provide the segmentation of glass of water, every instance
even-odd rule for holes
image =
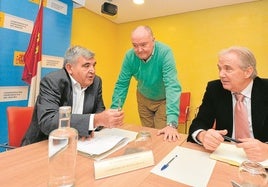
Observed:
[[[265,169],[260,163],[247,160],[248,161],[244,161],[239,167],[239,177],[241,181],[241,186],[244,187],[263,187],[267,185],[267,174]]]
[[[135,140],[131,144],[130,143],[126,149],[124,154],[129,154],[136,153],[144,151],[147,151],[152,149],[152,138],[150,132],[146,131],[139,131],[136,136]]]
[[[152,148],[152,138],[150,132],[146,131],[139,131],[136,137],[135,142],[135,147],[140,150],[151,150]]]

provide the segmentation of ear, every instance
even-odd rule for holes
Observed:
[[[248,78],[252,75],[253,71],[253,66],[252,68],[251,66],[247,68],[244,72],[245,78]]]
[[[65,66],[65,68],[70,75],[72,75],[72,65],[69,63],[68,62]]]

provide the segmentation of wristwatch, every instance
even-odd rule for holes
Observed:
[[[168,123],[167,122],[167,126],[173,127],[173,128],[177,129],[178,128],[178,124],[174,121],[172,121]]]

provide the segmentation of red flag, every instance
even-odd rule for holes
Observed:
[[[23,72],[22,79],[23,80],[29,84],[31,84],[32,80],[32,78],[36,76],[37,72],[37,70],[38,62],[41,61],[42,53],[42,35],[43,15],[43,0],[41,0],[41,4],[36,19],[33,29],[30,41],[28,47],[28,48],[24,55],[24,62],[25,64]]]

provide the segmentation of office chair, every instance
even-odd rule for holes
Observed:
[[[185,133],[186,135],[188,130],[187,128],[188,118],[190,110],[190,94],[191,96],[190,92],[183,92],[181,93],[180,102],[180,112],[178,120],[179,124],[181,124],[185,125]]]
[[[18,147],[20,147],[21,142],[30,124],[33,112],[33,107],[22,107],[14,106],[10,106],[8,107],[7,108],[7,112],[8,132],[8,144],[6,145],[0,145],[0,147],[7,149],[5,150],[12,149]]]

